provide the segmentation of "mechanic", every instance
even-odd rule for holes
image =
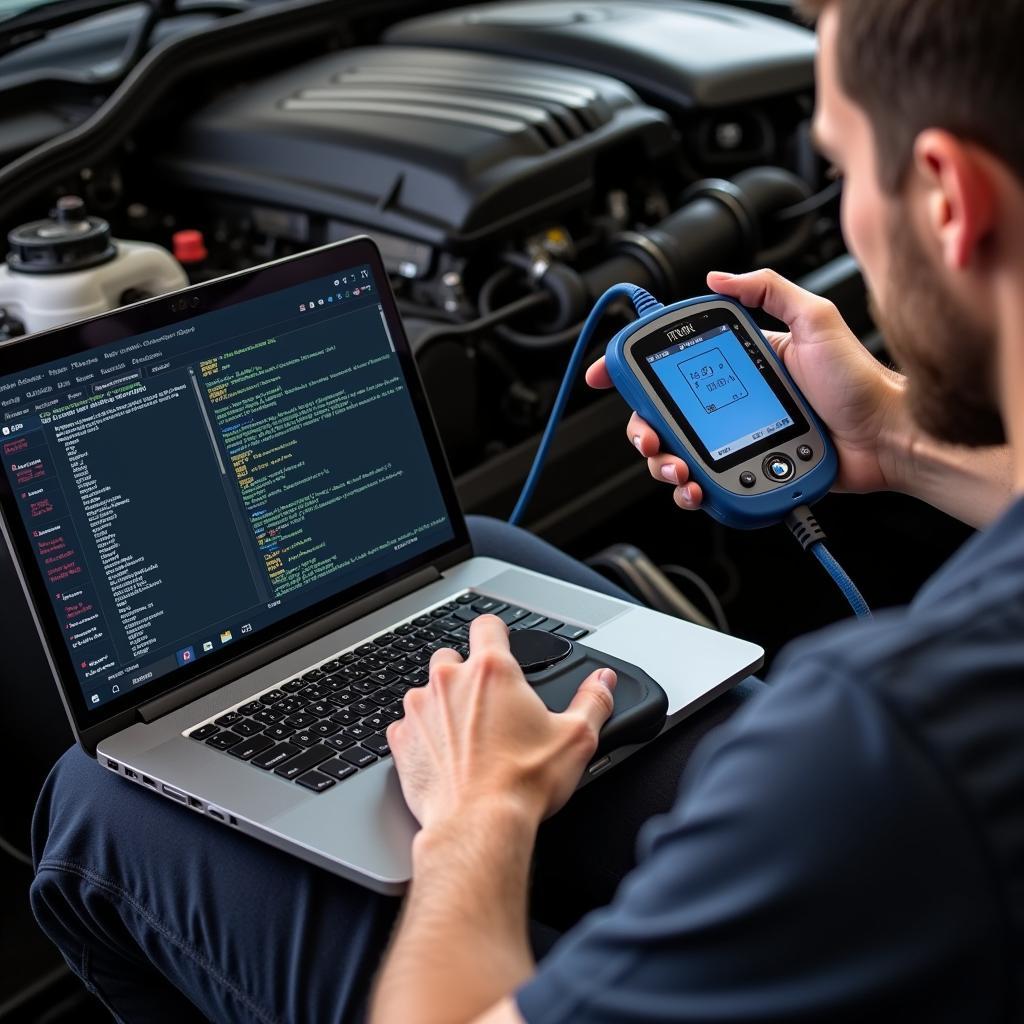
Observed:
[[[533,845],[540,821],[569,799],[610,708],[610,692],[592,685],[567,714],[553,716],[540,705],[508,654],[506,628],[492,616],[474,621],[468,661],[447,650],[434,654],[429,685],[406,696],[407,716],[389,732],[404,793],[423,827],[414,844],[414,879],[372,995],[371,1018],[379,1022],[927,1020],[931,1022],[1019,1020],[1024,1006],[1024,500],[1024,294],[1024,136],[1017,110],[1024,87],[1023,0],[820,0],[817,140],[846,176],[842,221],[907,378],[885,370],[857,343],[832,306],[768,272],[710,276],[710,286],[786,321],[791,332],[775,339],[789,369],[832,431],[841,455],[841,486],[848,491],[892,489],[918,496],[984,530],[929,583],[910,607],[839,625],[794,645],[765,688],[700,747],[672,812],[646,827],[637,865],[608,907],[591,914],[536,965],[528,938],[527,894]],[[392,924],[395,904],[119,784],[78,751],[67,754],[50,778],[36,816],[34,906],[42,926],[121,1020],[188,1020],[196,1010],[216,1020],[315,1021],[357,1017]],[[684,465],[658,453],[654,433],[634,418],[627,433],[684,508],[701,504]],[[502,552],[580,578],[560,555],[511,531],[498,537]],[[628,809],[604,805],[611,832]],[[596,388],[610,383],[600,362],[588,374]],[[567,873],[603,856],[593,845]]]

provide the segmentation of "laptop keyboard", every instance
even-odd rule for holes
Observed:
[[[497,614],[511,629],[538,628],[578,641],[588,630],[473,592],[468,592],[418,615],[283,682],[186,730],[186,735],[279,778],[319,794],[391,754],[385,736],[388,726],[403,716],[402,698],[409,689],[427,684],[429,660],[434,651],[449,646],[464,656],[468,654],[469,623],[480,614]]]

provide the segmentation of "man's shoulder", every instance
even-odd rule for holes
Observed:
[[[1024,824],[1018,811],[1024,804],[1024,675],[1024,599],[1008,592],[986,601],[981,596],[961,593],[944,602],[883,613],[872,621],[844,624],[798,642],[780,658],[773,679],[780,708],[802,718],[799,708],[814,680],[837,689],[831,702],[820,702],[822,734],[839,739],[846,716],[857,718],[846,727],[861,733],[860,749],[845,751],[864,767],[883,749],[916,749],[924,769],[962,810],[962,823],[995,869],[995,879],[1018,936],[1024,935]],[[876,790],[883,782],[876,773],[867,772]]]

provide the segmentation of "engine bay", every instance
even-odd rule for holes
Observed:
[[[505,517],[525,476],[584,318],[600,293],[619,280],[632,281],[666,301],[704,292],[707,270],[771,267],[835,301],[854,330],[879,349],[860,274],[844,248],[839,228],[840,190],[811,144],[815,40],[786,3],[764,0],[711,3],[700,0],[511,0],[471,5],[358,2],[340,9],[329,0],[190,6],[183,0],[160,17],[129,4],[15,43],[0,37],[0,229],[32,228],[52,276],[17,274],[13,261],[0,278],[0,333],[7,339],[168,289],[175,272],[195,283],[357,234],[370,234],[382,251],[466,512]],[[737,612],[758,606],[756,639],[773,649],[794,633],[842,613],[828,598],[801,624],[762,615],[763,583],[777,553],[692,516],[685,521],[686,550],[681,550],[679,517],[623,439],[624,407],[616,396],[597,396],[578,385],[534,504],[530,528],[583,556],[620,541],[642,545],[659,564],[689,558]],[[70,251],[42,243],[81,230],[143,263],[158,249],[172,264],[139,276],[96,267],[89,299],[60,289]],[[923,574],[948,549],[944,526],[915,533]],[[889,497],[859,505],[888,517]],[[610,315],[601,344],[626,321]],[[640,506],[657,529],[635,529]]]

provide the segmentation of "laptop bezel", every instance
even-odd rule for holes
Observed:
[[[199,693],[226,684],[257,665],[290,652],[345,621],[344,611],[433,567],[441,571],[472,556],[471,544],[451,472],[379,251],[370,237],[358,236],[151,299],[0,346],[0,378],[144,333],[173,326],[194,317],[368,263],[379,288],[379,297],[453,529],[452,539],[301,611],[208,658],[173,671],[93,710],[88,707],[6,473],[0,473],[0,525],[27,599],[60,694],[78,740],[89,753],[104,738],[140,720],[139,709],[186,689]],[[203,681],[224,680],[212,686]]]

